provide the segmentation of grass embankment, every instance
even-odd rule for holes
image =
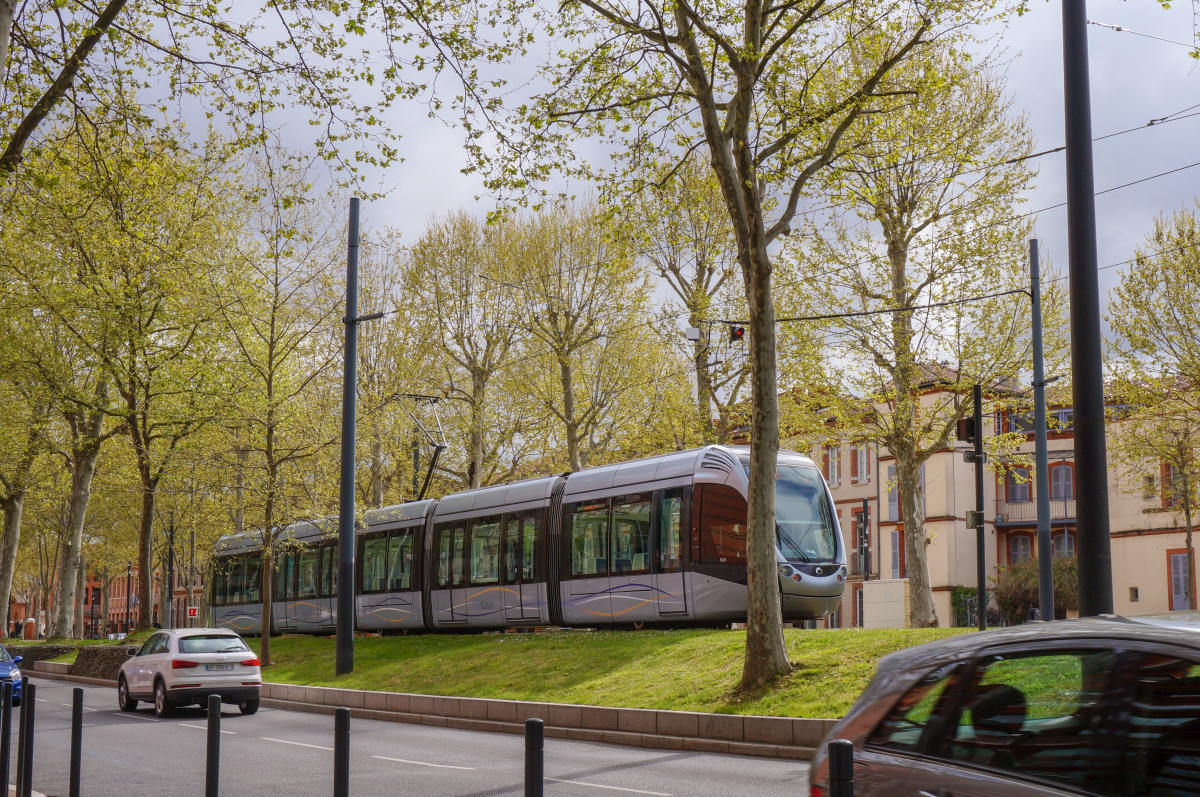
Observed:
[[[355,673],[339,678],[334,675],[334,639],[287,635],[271,639],[273,665],[264,671],[265,680],[297,684],[455,696],[494,698],[625,707],[836,719],[848,710],[873,675],[878,658],[897,650],[960,633],[966,629],[910,629],[888,630],[841,629],[833,631],[785,630],[788,654],[796,669],[757,695],[735,695],[741,672],[746,633],[739,631],[707,630],[620,632],[558,632],[538,634],[480,635],[430,635],[357,639],[355,645]],[[246,640],[257,650],[259,640]]]

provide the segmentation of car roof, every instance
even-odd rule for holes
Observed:
[[[162,632],[181,637],[200,635],[220,635],[240,637],[236,632],[226,629],[218,628],[181,628],[177,629],[162,629]]]
[[[977,633],[968,633],[897,651],[883,658],[879,664],[880,671],[904,670],[967,657],[984,648],[1056,640],[1067,643],[1092,639],[1123,639],[1133,641],[1161,642],[1182,645],[1200,650],[1200,611],[1178,611],[1125,617],[1114,615],[1103,615],[1099,617],[1048,622],[1035,622]]]

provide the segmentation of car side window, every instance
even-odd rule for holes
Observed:
[[[1129,797],[1171,797],[1200,794],[1200,665],[1198,661],[1163,655],[1148,654],[1142,657],[1134,678],[1125,741],[1123,774],[1125,779],[1123,794]]]
[[[867,745],[894,750],[916,751],[923,736],[936,719],[944,716],[949,709],[952,690],[949,688],[955,677],[966,665],[962,662],[955,662],[939,668],[927,674],[898,701],[867,741]]]
[[[137,655],[140,656],[150,655],[154,653],[154,649],[158,643],[159,635],[156,634],[151,636],[142,646]]]
[[[1094,791],[1092,763],[1109,737],[1098,730],[1097,718],[1108,695],[1117,656],[1113,650],[991,656],[982,659],[967,678],[956,714],[947,725],[934,754],[959,762],[1012,772]]]

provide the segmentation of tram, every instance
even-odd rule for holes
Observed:
[[[366,512],[356,534],[355,625],[361,631],[474,630],[532,626],[684,625],[743,621],[747,611],[746,541],[749,450],[746,446],[715,446],[468,491]],[[784,620],[818,619],[837,609],[845,587],[846,553],[829,489],[812,459],[794,452],[779,452],[776,491],[778,576]],[[270,621],[275,632],[330,633],[335,629],[337,582],[336,519],[287,526],[275,553],[274,596]],[[249,634],[261,634],[261,532],[223,536],[217,543],[209,585],[212,625]]]

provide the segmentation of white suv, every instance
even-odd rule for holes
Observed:
[[[156,631],[140,648],[128,648],[129,659],[121,666],[118,678],[118,697],[121,711],[135,711],[140,700],[152,701],[159,717],[169,717],[175,707],[195,703],[205,706],[209,695],[219,695],[223,703],[236,703],[243,714],[253,714],[258,710],[262,681],[258,658],[239,636],[227,630],[205,628]]]

